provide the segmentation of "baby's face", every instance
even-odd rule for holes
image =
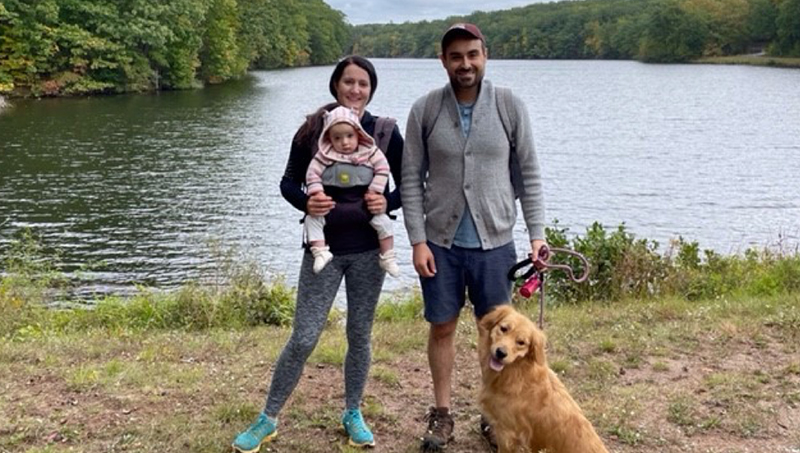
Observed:
[[[334,150],[342,154],[350,154],[357,150],[358,142],[358,136],[354,127],[346,123],[337,123],[328,129],[329,138]]]

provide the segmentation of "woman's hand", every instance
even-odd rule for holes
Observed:
[[[374,215],[382,214],[386,212],[387,208],[387,201],[383,194],[375,193],[377,192],[367,191],[364,197],[369,212]]]
[[[328,196],[323,192],[317,192],[308,199],[306,211],[310,216],[324,217],[335,207],[335,203],[332,198]]]

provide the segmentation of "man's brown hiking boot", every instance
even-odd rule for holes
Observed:
[[[422,439],[421,452],[441,452],[453,438],[454,422],[453,418],[450,414],[448,409],[439,409],[431,407],[425,417],[428,424],[427,430]]]

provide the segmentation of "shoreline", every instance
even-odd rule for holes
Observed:
[[[703,57],[677,64],[708,64],[739,65],[758,66],[800,69],[800,57],[778,57],[755,54]],[[37,96],[32,95],[29,90],[22,90],[18,91],[11,91],[4,94],[0,94],[0,112],[11,104],[4,98],[18,98],[22,99],[37,98]],[[88,97],[101,95],[104,96],[112,96],[118,94],[128,94],[137,93],[134,91],[121,91],[119,92],[93,93],[82,95],[65,95],[39,96],[39,98],[44,97]],[[584,60],[599,61],[642,61],[635,59],[624,59],[620,60],[612,59],[593,59],[589,58]],[[309,66],[295,66],[291,67],[274,68],[269,70],[281,70],[299,68]],[[153,93],[162,91],[164,90],[152,90],[138,91],[138,93]],[[657,63],[647,63],[641,62],[645,64],[659,64]],[[200,89],[204,88],[207,85],[202,85]],[[520,59],[523,60],[536,60],[534,59]]]
[[[800,58],[782,57],[777,57],[755,54],[749,54],[745,55],[735,55],[727,56],[705,57],[690,61],[694,64],[711,64],[734,65],[744,65],[800,69]]]

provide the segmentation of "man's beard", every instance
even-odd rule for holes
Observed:
[[[460,74],[457,72],[450,78],[451,86],[455,89],[469,89],[478,86],[482,80],[483,74],[476,69],[473,69]]]

